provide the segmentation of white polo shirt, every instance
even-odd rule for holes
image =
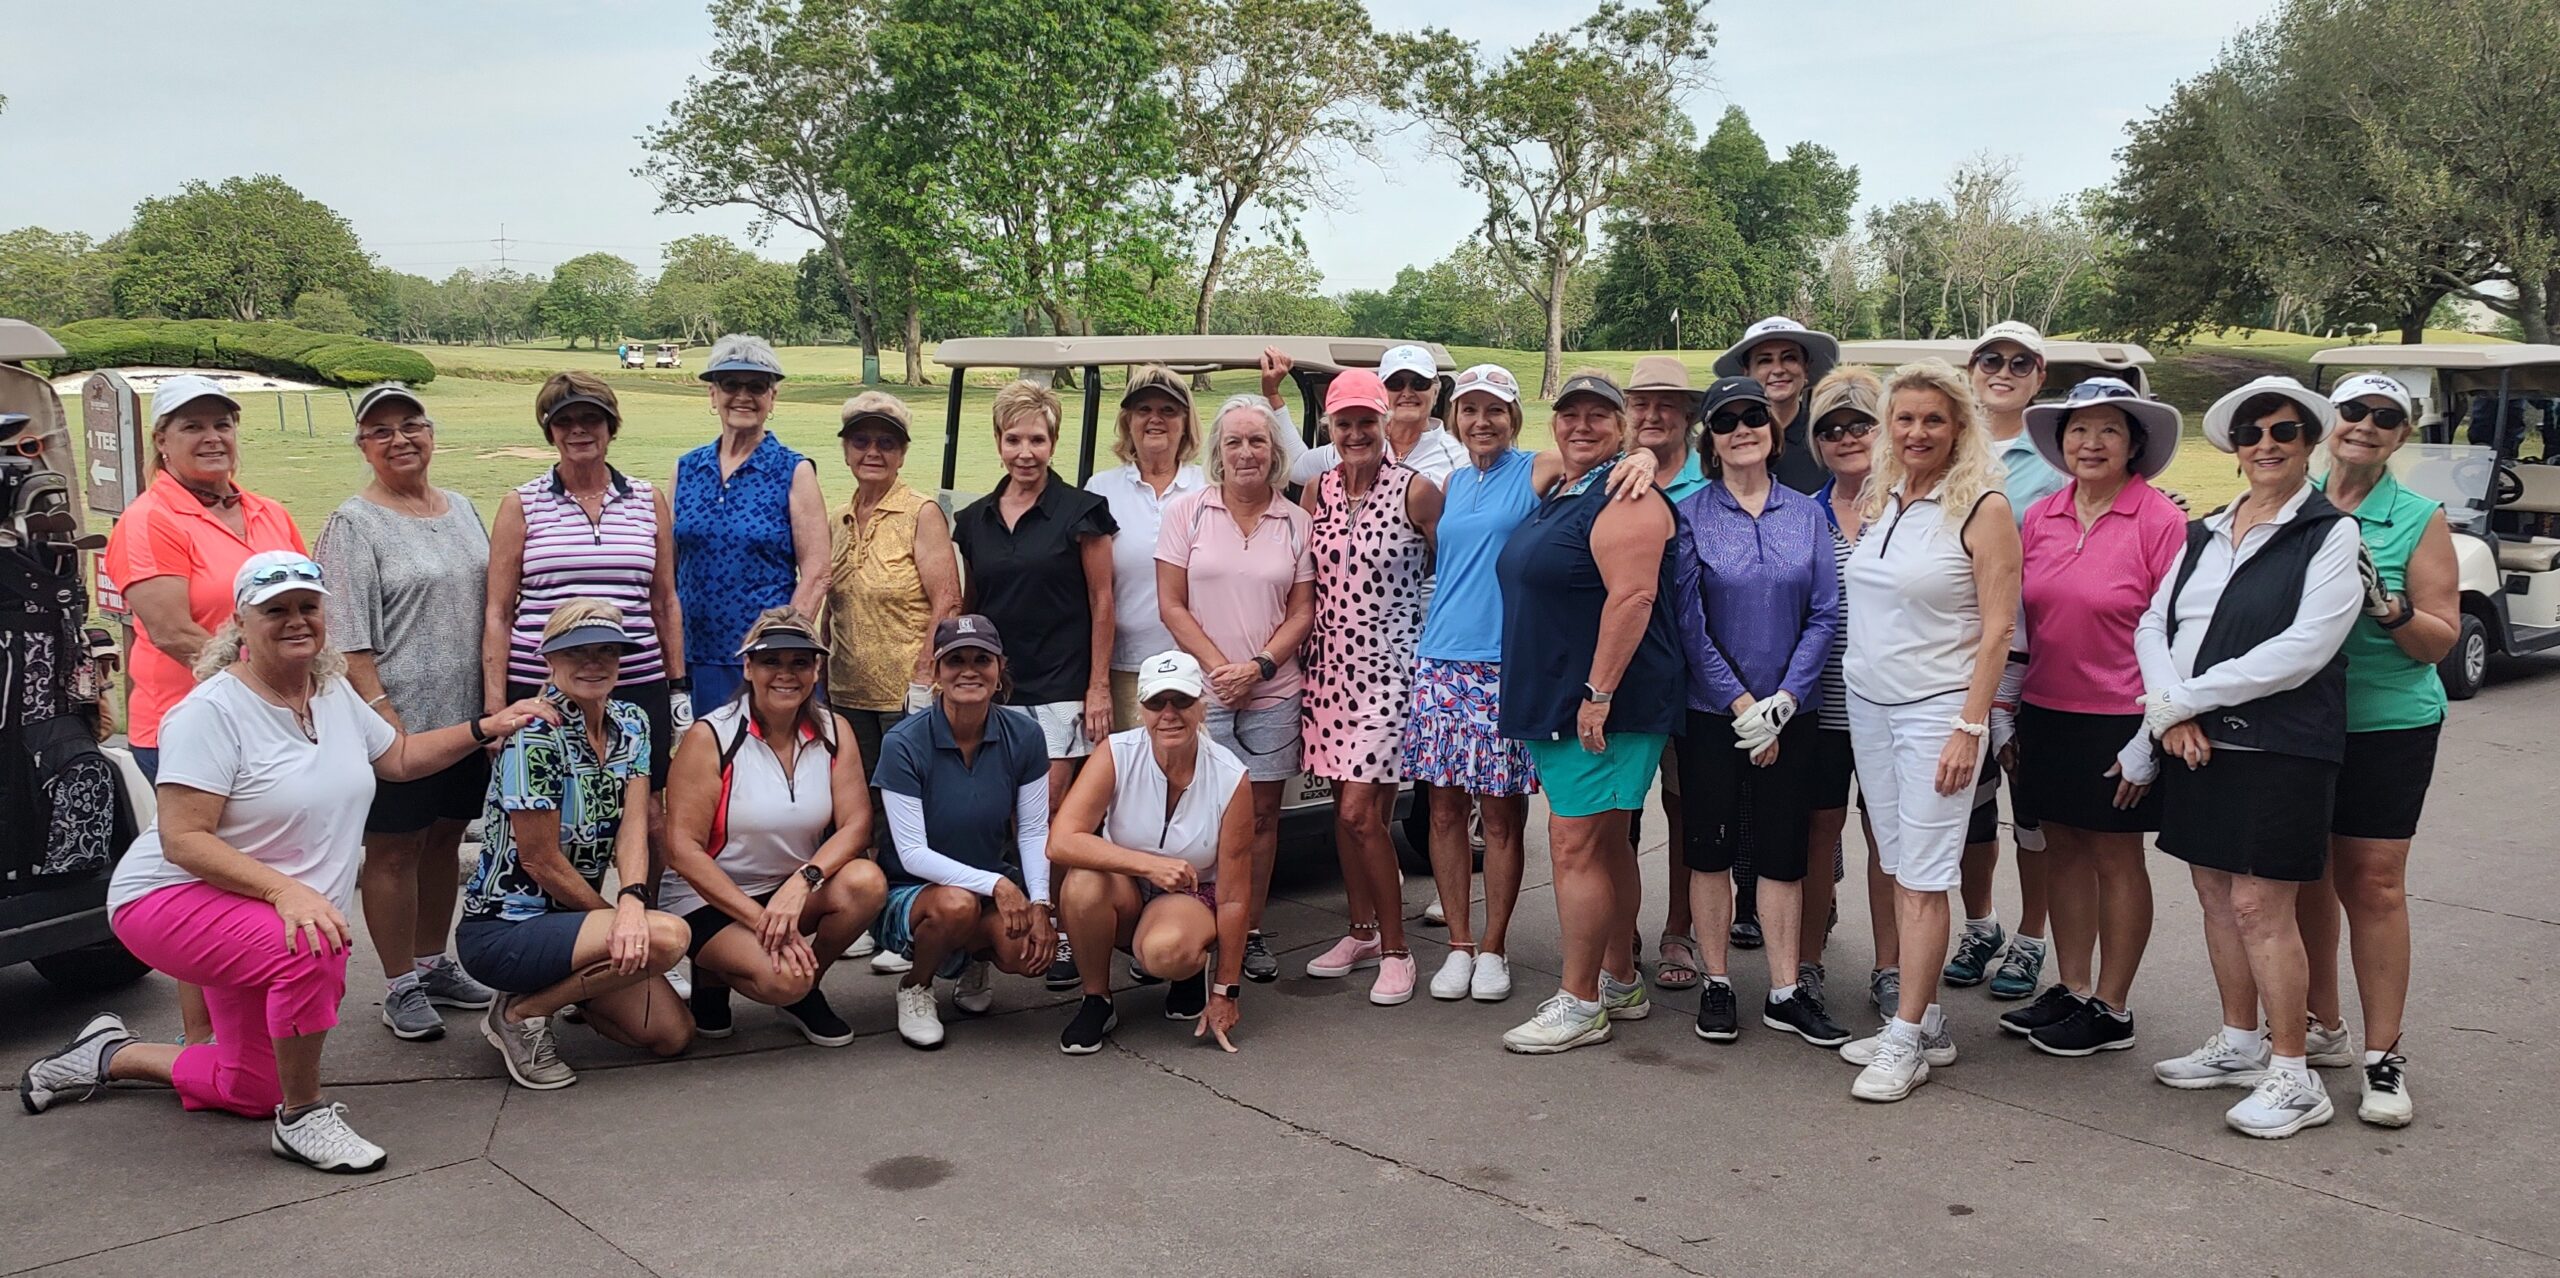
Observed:
[[[1898,488],[1888,499],[1885,511],[1862,531],[1848,562],[1843,583],[1848,616],[1847,647],[1841,668],[1849,691],[1865,701],[1886,705],[1908,704],[1969,687],[1982,634],[1981,610],[1972,572],[1973,562],[1962,541],[1963,519],[1950,517],[1945,506],[1933,496],[1906,503]]]
[[[1092,475],[1085,490],[1105,499],[1119,530],[1112,540],[1115,625],[1111,669],[1134,672],[1146,658],[1178,646],[1161,620],[1155,570],[1155,556],[1163,508],[1180,495],[1202,489],[1207,484],[1200,467],[1181,465],[1161,495],[1141,478],[1138,467],[1133,463]]]

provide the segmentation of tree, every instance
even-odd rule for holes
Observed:
[[[1329,165],[1342,152],[1367,154],[1375,133],[1362,108],[1374,99],[1386,73],[1366,11],[1359,0],[1175,0],[1168,44],[1174,55],[1171,90],[1180,168],[1199,188],[1190,213],[1208,228],[1208,253],[1200,268],[1193,331],[1207,333],[1240,219],[1249,207],[1258,207],[1279,232],[1292,233],[1297,210],[1339,202]]]
[[[712,341],[724,325],[719,317],[722,290],[759,260],[723,236],[699,234],[676,239],[663,247],[661,272],[649,289],[643,308],[645,326],[654,334],[699,343]]]
[[[271,174],[248,178],[228,178],[218,187],[194,180],[173,196],[145,200],[137,206],[112,283],[119,313],[177,318],[226,318],[249,321],[284,315],[303,291],[320,286],[353,292],[374,268],[347,221]]]
[[[877,99],[870,45],[877,12],[873,0],[713,0],[710,75],[688,78],[684,94],[670,106],[667,121],[640,136],[651,157],[635,172],[655,183],[662,211],[741,206],[757,211],[759,241],[777,224],[788,224],[816,238],[843,296],[852,300],[851,317],[866,359],[876,359],[879,345],[872,289],[859,269],[853,179],[861,164],[858,143]]]
[[[1232,282],[1221,289],[1206,332],[1237,334],[1302,334],[1325,335],[1347,332],[1344,304],[1321,295],[1322,275],[1302,254],[1284,245],[1264,244],[1238,249],[1231,263]]]
[[[742,269],[716,287],[715,310],[718,329],[724,332],[755,333],[779,342],[800,332],[797,272],[790,266],[753,258]]]
[[[635,265],[617,256],[599,251],[571,259],[558,265],[548,285],[540,292],[539,311],[544,324],[572,346],[579,337],[586,337],[599,350],[605,336],[619,337],[635,318],[642,290]]]
[[[294,326],[315,332],[345,334],[358,334],[364,330],[364,321],[346,295],[333,288],[322,287],[306,290],[294,302],[290,312],[290,321]]]
[[[78,231],[58,233],[32,226],[0,233],[0,314],[50,327],[113,314],[112,282],[115,258]]]
[[[1541,394],[1551,393],[1560,376],[1569,282],[1591,248],[1593,219],[1620,200],[1636,162],[1660,147],[1686,140],[1688,125],[1680,100],[1702,72],[1714,34],[1691,0],[1661,0],[1660,8],[1631,8],[1619,0],[1603,0],[1595,14],[1567,31],[1542,35],[1490,66],[1483,62],[1475,46],[1438,29],[1401,44],[1402,87],[1396,105],[1408,105],[1429,128],[1434,148],[1457,163],[1464,184],[1484,194],[1487,206],[1482,234],[1516,285],[1536,299],[1545,313]]]

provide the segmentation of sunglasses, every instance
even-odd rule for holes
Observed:
[[[846,447],[858,452],[876,451],[886,453],[901,451],[907,446],[907,440],[884,434],[858,433],[843,437]]]
[[[2234,426],[2230,432],[2234,446],[2244,448],[2258,445],[2263,438],[2270,437],[2279,444],[2291,444],[2304,437],[2307,432],[2306,426],[2298,421],[2287,420],[2268,423],[2253,423]]]
[[[759,396],[772,392],[776,384],[771,379],[746,377],[722,377],[714,380],[713,385],[723,393],[734,395],[740,394]]]
[[[420,438],[433,432],[433,422],[422,420],[401,422],[397,425],[367,429],[359,433],[358,440],[367,443],[377,443],[386,441],[396,436],[407,438]]]
[[[1975,356],[1972,362],[1974,368],[1986,374],[1997,374],[2005,368],[2013,376],[2024,376],[2043,366],[2040,357],[2024,353],[2004,356],[1995,351],[1985,351]]]
[[[1859,416],[1843,419],[1832,419],[1817,424],[1814,432],[1817,438],[1826,442],[1837,442],[1844,438],[1863,438],[1875,430],[1875,423]]]
[[[2334,406],[2340,420],[2352,423],[2361,423],[2369,417],[2379,429],[2396,430],[2409,421],[2408,413],[2394,406],[2369,406],[2358,400],[2351,400]]]
[[[1755,430],[1767,427],[1773,419],[1765,407],[1753,404],[1733,412],[1715,414],[1707,423],[1709,431],[1718,436],[1733,434],[1739,428],[1747,427]]]
[[[250,575],[249,582],[252,587],[264,587],[288,581],[299,581],[318,584],[323,582],[322,570],[316,563],[305,563],[273,565],[256,571]]]
[[[1385,387],[1391,391],[1408,393],[1429,389],[1433,384],[1433,380],[1414,373],[1400,372],[1384,380]]]
[[[607,666],[618,667],[624,655],[624,648],[615,644],[594,644],[563,650],[549,655],[560,657],[573,666]]]
[[[1151,712],[1158,712],[1168,709],[1186,712],[1198,703],[1198,698],[1180,692],[1165,692],[1141,702],[1142,707]]]

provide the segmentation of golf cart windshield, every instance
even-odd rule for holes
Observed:
[[[2412,492],[2443,504],[2449,525],[2457,529],[2478,533],[2486,530],[2491,506],[2490,499],[2497,466],[2496,451],[2486,446],[2463,444],[2436,444],[2411,441],[2394,454],[2389,464],[2396,479]]]

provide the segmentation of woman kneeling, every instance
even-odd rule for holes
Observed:
[[[1199,662],[1184,651],[1167,651],[1144,660],[1138,672],[1140,726],[1110,736],[1109,747],[1081,772],[1061,809],[1049,850],[1052,861],[1065,869],[1058,896],[1069,940],[1081,955],[1082,1004],[1060,1039],[1067,1054],[1095,1053],[1117,1022],[1106,959],[1112,948],[1128,951],[1142,979],[1170,981],[1164,1012],[1169,1020],[1198,1021],[1232,1052],[1227,1035],[1235,1023],[1250,904],[1242,890],[1221,906],[1217,884],[1249,884],[1255,821],[1243,761],[1203,733],[1207,682]],[[1205,970],[1214,945],[1221,966],[1213,1004]]]
[[[660,883],[662,907],[688,924],[695,984],[689,1001],[698,1034],[716,1039],[731,1034],[730,991],[779,1009],[813,1045],[839,1047],[852,1043],[855,1031],[832,1010],[820,988],[826,971],[880,911],[888,886],[877,865],[863,856],[870,839],[871,813],[862,764],[846,723],[814,696],[828,654],[808,620],[784,606],[767,610],[753,623],[739,650],[744,661],[742,693],[691,727],[673,765],[669,799],[669,866]]]

